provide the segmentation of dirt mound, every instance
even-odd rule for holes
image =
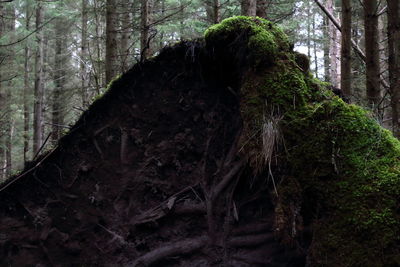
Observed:
[[[156,261],[160,266],[175,265],[231,265],[252,266],[280,260],[284,264],[297,254],[279,245],[272,232],[273,208],[269,195],[269,181],[251,181],[244,160],[237,156],[237,146],[242,126],[238,94],[242,77],[238,66],[219,62],[204,46],[204,41],[185,42],[163,50],[158,57],[136,66],[112,84],[105,96],[95,102],[53,152],[34,164],[39,164],[1,192],[0,253],[3,264],[17,266],[38,264],[42,266],[79,264],[98,266],[113,264],[136,265],[140,262],[147,265]]]
[[[398,201],[400,182],[398,178],[400,145],[390,134],[381,128],[360,108],[346,104],[327,90],[309,74],[303,56],[293,52],[286,36],[270,22],[257,18],[235,17],[207,30],[204,40],[184,42],[163,50],[158,56],[136,66],[112,83],[108,92],[91,106],[55,149],[33,163],[22,175],[12,178],[0,188],[0,257],[4,266],[69,266],[74,265],[97,266],[306,266],[342,266],[395,264],[398,253]]]

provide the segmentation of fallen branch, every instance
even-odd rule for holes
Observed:
[[[207,236],[202,236],[197,238],[187,239],[180,241],[172,243],[165,244],[164,246],[157,248],[143,255],[132,262],[126,265],[130,267],[139,266],[143,266],[141,265],[147,266],[159,261],[165,258],[177,255],[188,254],[205,246],[208,240]]]
[[[162,202],[158,205],[136,216],[130,220],[129,224],[133,225],[137,225],[144,224],[149,222],[153,222],[165,216],[170,213],[178,199],[179,195],[193,189],[193,186],[188,186],[171,196],[169,198]]]

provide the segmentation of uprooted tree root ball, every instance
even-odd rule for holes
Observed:
[[[13,266],[34,265],[82,265],[105,266],[115,264],[130,266],[364,266],[396,266],[400,264],[399,247],[400,144],[390,133],[379,126],[368,112],[356,106],[346,104],[310,75],[305,57],[293,51],[286,35],[273,24],[260,18],[234,17],[210,28],[203,39],[182,43],[163,49],[157,57],[137,65],[112,83],[108,92],[91,106],[54,150],[45,155],[19,176],[12,178],[0,188],[0,255],[4,264]]]

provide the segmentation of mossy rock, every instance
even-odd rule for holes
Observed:
[[[205,34],[207,46],[215,47],[234,46],[238,40],[247,47],[246,52],[251,64],[268,66],[251,73],[244,78],[241,89],[241,111],[244,127],[241,141],[241,151],[249,160],[249,164],[259,173],[269,168],[264,150],[265,142],[265,125],[273,120],[281,141],[275,141],[274,157],[278,159],[280,165],[287,166],[286,172],[291,178],[291,182],[281,182],[277,187],[277,217],[291,216],[289,205],[294,202],[301,203],[301,214],[313,230],[312,240],[308,253],[309,266],[399,266],[400,240],[400,159],[400,143],[391,133],[380,126],[369,112],[358,106],[346,104],[343,100],[335,96],[319,81],[313,78],[308,71],[308,61],[306,57],[290,50],[288,39],[281,30],[270,22],[259,18],[233,17],[211,27]],[[282,221],[293,222],[288,219]]]

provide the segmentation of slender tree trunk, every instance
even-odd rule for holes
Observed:
[[[241,14],[245,16],[256,16],[257,6],[257,0],[241,0]]]
[[[67,33],[66,25],[67,23],[64,18],[60,16],[56,19],[55,28],[55,47],[54,70],[53,69],[54,76],[54,80],[55,88],[53,93],[52,112],[52,132],[51,137],[54,144],[60,139],[61,135],[61,128],[64,123],[64,105],[65,101],[64,99],[66,67],[66,58],[67,50],[66,43],[64,37]]]
[[[180,16],[179,21],[180,19],[180,39],[182,42],[185,38],[185,28],[186,30],[185,23],[185,18],[186,20],[184,9],[184,0],[180,0],[180,13],[179,11]]]
[[[205,6],[207,17],[207,21],[211,24],[216,24],[220,22],[220,1],[218,0],[209,0],[205,1]]]
[[[39,150],[42,144],[43,140],[42,130],[43,120],[43,107],[44,97],[43,74],[43,64],[44,60],[43,55],[43,30],[40,28],[43,22],[43,9],[39,0],[38,0],[36,10],[36,35],[37,47],[35,53],[35,74],[34,97],[34,113],[33,132],[34,130],[33,139],[33,153],[36,154]]]
[[[2,181],[5,177],[6,166],[5,145],[5,140],[6,130],[4,127],[0,127],[0,181]],[[7,112],[9,112],[7,109],[7,101],[5,89],[2,82],[0,82],[0,124],[5,126],[6,122],[5,116],[7,116]],[[5,33],[5,13],[3,5],[0,5],[0,36],[3,36]],[[2,62],[6,60],[6,55],[2,49],[0,49],[0,59]],[[0,63],[0,81],[5,79],[3,72],[3,68]]]
[[[131,2],[128,0],[120,0],[121,11],[120,14],[121,29],[120,32],[121,38],[120,45],[120,51],[121,73],[123,73],[128,70],[129,65],[130,51],[129,45],[130,43],[131,14]]]
[[[30,72],[30,64],[29,60],[31,52],[30,47],[27,43],[24,49],[25,56],[24,54],[24,85],[23,98],[24,120],[24,143],[23,156],[24,162],[27,162],[29,158],[28,155],[29,149],[29,145],[30,113],[30,107],[29,100],[31,95],[30,78],[29,76]],[[30,13],[31,6],[27,1],[26,6],[26,10],[25,12],[26,16],[25,27],[27,32],[31,31],[30,30],[30,21],[31,11]]]
[[[400,4],[398,0],[387,0],[388,28],[387,32],[388,36],[388,53],[389,75],[390,90],[391,96],[392,120],[392,126],[395,137],[400,137],[400,16],[399,12]]]
[[[150,55],[150,50],[149,29],[149,21],[150,5],[149,0],[141,0],[141,17],[140,38],[140,44],[141,56],[141,60],[143,60],[147,59]]]
[[[268,0],[257,0],[256,14],[258,17],[267,18],[267,12]]]
[[[340,75],[338,58],[339,46],[339,33],[338,31],[331,21],[329,21],[328,25],[329,25],[330,47],[329,52],[330,50],[330,78],[331,82],[334,87],[339,87]],[[334,1],[332,0],[327,0],[327,4],[326,2],[327,9],[331,14],[335,14],[334,5]]]
[[[13,46],[9,46],[7,50],[7,59],[5,62],[8,72],[8,79],[6,91],[7,103],[7,108],[8,112],[6,118],[6,126],[5,124],[6,132],[6,177],[11,176],[12,166],[12,153],[13,145],[12,147],[13,139],[14,117],[13,118],[11,103],[12,105],[12,96],[13,98],[12,90],[14,86],[14,82],[12,78],[15,75],[9,70],[13,70],[15,65],[14,56],[14,50]],[[6,8],[6,28],[12,42],[15,38],[15,21],[16,17],[14,5],[8,5]]]
[[[159,38],[159,50],[161,50],[164,46],[164,37],[165,33],[163,29],[160,31]],[[164,17],[165,17],[166,7],[166,0],[161,0],[161,16]],[[208,11],[206,8],[207,15],[208,17]]]
[[[315,69],[315,76],[318,80],[319,78],[319,68],[317,52],[318,52],[317,43],[316,38],[317,40],[316,29],[316,25],[315,20],[316,22],[315,10],[314,10],[312,18],[312,30],[313,48],[314,55]]]
[[[107,85],[118,73],[117,54],[117,28],[118,22],[117,18],[118,18],[116,11],[116,0],[107,0],[106,5],[106,54],[105,67],[106,81]]]
[[[365,34],[366,68],[366,82],[367,98],[370,105],[377,108],[381,98],[380,85],[380,73],[379,54],[378,21],[377,10],[378,4],[377,0],[364,0],[364,22]]]
[[[307,55],[310,60],[311,60],[311,22],[310,24],[311,16],[311,5],[309,0],[306,1],[307,19],[306,23],[307,25],[307,38],[306,42],[307,50]]]
[[[220,5],[219,0],[213,0],[213,23],[216,24],[220,22]]]
[[[87,7],[87,1],[89,0],[82,0],[82,4],[81,29],[81,54],[80,67],[81,87],[81,91],[82,105],[85,109],[88,105],[88,81],[86,65],[87,63],[87,47],[88,43],[87,36],[88,12]]]
[[[351,96],[351,25],[352,21],[351,6],[351,0],[342,0],[342,20],[341,18],[342,23],[341,27],[342,31],[341,46],[341,83],[340,81],[342,93],[348,98]]]
[[[102,24],[103,20],[101,15],[99,14],[101,10],[101,1],[99,4],[99,0],[94,0],[94,8],[95,24],[95,28],[96,38],[94,48],[95,46],[96,56],[94,60],[92,60],[94,69],[93,71],[94,73],[95,87],[96,91],[96,95],[99,95],[101,92],[101,88],[104,87],[103,70],[103,65],[104,67],[102,53],[103,36],[104,38],[103,32],[103,28]]]
[[[330,54],[329,47],[330,49],[329,42],[330,38],[329,33],[329,28],[328,24],[329,22],[327,17],[324,17],[323,20],[323,34],[324,38],[323,43],[323,50],[324,56],[323,54],[324,62],[324,78],[326,82],[330,82],[331,81],[330,76],[330,60],[329,56]]]

